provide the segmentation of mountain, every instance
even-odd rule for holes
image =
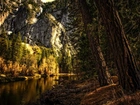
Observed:
[[[26,40],[26,43],[30,45],[31,46],[37,46],[39,47],[43,46],[43,47],[52,49],[60,64],[67,65],[66,62],[67,59],[71,59],[75,52],[73,48],[69,39],[70,35],[69,32],[66,32],[67,23],[69,22],[68,14],[69,14],[66,4],[63,4],[59,1],[47,2],[39,0],[7,0],[5,1],[1,1],[0,16],[0,34],[4,33],[3,32],[3,31],[8,35],[16,35],[20,32],[22,41]],[[65,66],[60,68],[65,68],[66,70]]]

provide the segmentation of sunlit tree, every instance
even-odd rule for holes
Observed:
[[[14,62],[16,61],[19,62],[20,61],[22,54],[22,46],[21,42],[22,44],[21,35],[20,33],[17,34],[19,35],[13,34],[12,38],[11,49],[12,58],[10,59]]]
[[[6,56],[6,54],[8,50],[8,37],[5,31],[4,30],[0,36],[0,57],[1,55],[4,59]]]

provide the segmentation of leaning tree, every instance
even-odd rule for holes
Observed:
[[[110,41],[111,49],[112,47],[112,52],[114,56],[114,60],[117,68],[118,70],[119,82],[120,84],[126,92],[133,92],[139,89],[140,89],[140,71],[138,68],[134,59],[134,57],[131,50],[125,34],[121,20],[117,11],[115,7],[114,2],[113,0],[95,0],[96,5],[100,14],[102,21],[106,30],[108,34],[108,37]]]

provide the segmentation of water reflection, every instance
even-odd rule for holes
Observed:
[[[53,85],[57,85],[58,83],[58,81],[54,81],[60,77],[48,77],[50,78],[45,78],[29,80],[17,82],[10,83],[4,84],[0,84],[0,105],[23,105],[30,101],[32,101],[39,97],[41,93],[45,92],[47,90],[51,89]]]

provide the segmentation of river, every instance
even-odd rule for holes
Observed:
[[[15,82],[0,84],[0,105],[23,105],[31,101],[33,101],[37,99],[41,94],[48,90],[52,88],[52,86],[59,84],[57,83],[59,82],[55,80],[59,78],[57,77],[50,77],[48,78],[32,79],[28,80]]]
[[[8,83],[4,83],[0,84],[0,105],[24,105],[28,103],[29,102],[35,101],[36,99],[40,97],[41,94],[50,89],[55,85],[59,84],[57,80],[73,80],[77,78],[76,76],[55,76],[53,77],[43,78],[37,79],[33,79],[22,81]]]

